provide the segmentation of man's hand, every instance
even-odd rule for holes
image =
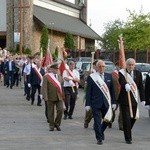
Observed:
[[[91,107],[90,106],[86,106],[85,109],[86,111],[90,111]]]
[[[125,86],[126,91],[129,92],[131,89],[130,85],[127,83]]]
[[[144,108],[145,107],[145,103],[147,102],[143,101],[142,100],[141,104]]]
[[[29,89],[31,86],[31,84],[29,82],[28,85]]]
[[[112,110],[115,111],[117,107],[117,105],[116,104],[112,104]]]

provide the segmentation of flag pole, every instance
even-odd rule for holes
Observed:
[[[119,51],[120,49],[119,54],[119,66],[124,69],[126,69],[125,57],[124,46],[122,35],[122,34],[118,37],[120,38],[118,42],[119,44]],[[131,99],[130,91],[127,92],[128,100],[130,115],[130,117],[133,118],[133,113]],[[127,71],[126,73],[126,77],[125,75],[126,82],[128,82],[127,75]]]

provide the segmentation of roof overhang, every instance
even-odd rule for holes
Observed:
[[[100,36],[88,26],[83,22],[80,19],[67,15],[54,11],[38,6],[34,5],[34,8],[33,13],[35,18],[41,23],[45,25],[50,29],[54,29],[53,30],[62,32],[66,33],[68,32],[74,35],[80,36],[85,38],[97,40],[100,39]]]

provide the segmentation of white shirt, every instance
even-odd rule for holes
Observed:
[[[71,71],[73,75],[73,78],[78,78],[76,79],[80,80],[80,76],[78,71],[75,69],[72,71]],[[65,77],[70,78],[68,77],[72,78],[69,74],[67,70],[64,70],[62,77],[63,75],[63,80]],[[64,80],[64,85],[62,86],[67,87],[71,87],[72,86],[69,81]]]
[[[23,71],[26,75],[29,75],[31,71],[31,64],[29,63],[30,64],[26,65]],[[37,66],[34,64],[32,64],[32,67]]]

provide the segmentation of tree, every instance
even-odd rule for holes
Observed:
[[[142,50],[149,49],[150,47],[150,13],[146,14],[143,13],[142,10],[141,10],[138,15],[135,11],[131,12],[130,10],[126,10],[129,12],[129,17],[128,17],[126,22],[123,22],[118,19],[119,20],[112,21],[106,24],[105,29],[106,30],[102,36],[101,42],[100,45],[103,48],[101,49],[110,50],[118,49],[118,37],[121,33],[123,36],[123,37],[125,49],[129,50],[127,51],[131,50],[131,51],[136,49],[138,50]]]
[[[114,22],[112,21],[106,24],[105,29],[106,30],[104,34],[102,36],[100,40],[100,45],[102,49],[107,50],[109,51],[113,49],[117,49],[118,47],[118,41],[117,43],[118,39],[118,36],[122,33],[123,27],[123,22],[118,19],[119,20],[115,20]]]
[[[42,30],[42,32],[40,42],[40,46],[41,50],[40,48],[41,54],[42,52],[44,56],[45,56],[47,48],[48,48],[48,30],[46,26],[44,26]]]
[[[65,40],[64,39],[64,44],[65,48],[69,49],[70,50],[74,51],[75,47],[74,45],[74,41],[73,37],[71,33],[66,33]]]
[[[134,13],[136,12],[131,12],[129,9],[128,11],[130,14],[124,28],[124,37],[125,45],[126,49],[131,50],[140,49],[138,50],[143,50],[149,48],[150,48],[150,14],[143,14],[141,10],[140,13],[141,14]]]

